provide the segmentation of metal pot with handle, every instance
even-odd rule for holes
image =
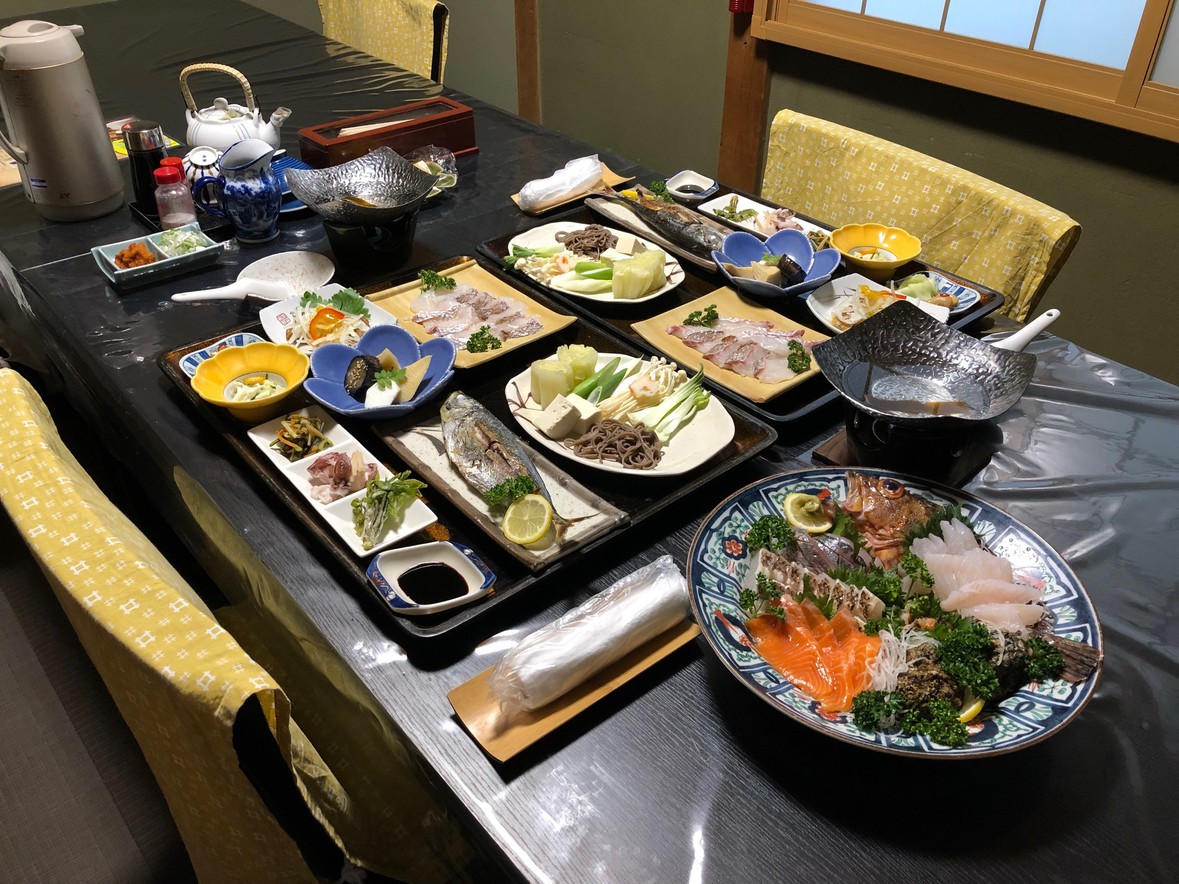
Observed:
[[[1053,308],[999,344],[988,344],[947,326],[907,302],[898,302],[845,332],[814,347],[813,356],[826,377],[847,400],[865,414],[902,424],[927,427],[937,422],[990,420],[1004,413],[1020,399],[1032,378],[1036,362],[1035,356],[1021,352],[1028,343],[1061,314]]]

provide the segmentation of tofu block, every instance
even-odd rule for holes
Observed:
[[[554,440],[564,439],[573,434],[579,418],[579,413],[568,401],[564,395],[558,394],[540,414],[529,413],[529,417],[537,429],[546,436]]]
[[[569,394],[566,398],[567,403],[577,412],[577,421],[570,435],[580,436],[587,432],[589,428],[601,422],[602,416],[600,408],[577,394]]]

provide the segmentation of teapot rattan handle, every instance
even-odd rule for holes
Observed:
[[[214,72],[223,73],[237,79],[242,88],[246,102],[247,109],[252,113],[255,111],[256,107],[252,89],[246,77],[239,71],[229,66],[217,63],[196,63],[184,67],[179,75],[180,86],[187,108],[194,113],[197,111],[197,106],[187,82],[189,75],[198,72]]]

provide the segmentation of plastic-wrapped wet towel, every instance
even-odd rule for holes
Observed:
[[[623,578],[603,592],[524,639],[500,660],[490,678],[490,690],[506,710],[516,708],[532,711],[550,703],[633,650],[681,622],[689,611],[686,582],[671,556],[666,555]]]
[[[530,181],[521,188],[518,198],[520,208],[527,212],[537,212],[570,198],[589,191],[602,178],[602,165],[597,155],[573,159],[562,168],[547,178]]]

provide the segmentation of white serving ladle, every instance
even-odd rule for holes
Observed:
[[[172,301],[185,302],[225,299],[241,300],[250,297],[272,302],[283,300],[328,283],[333,276],[335,267],[331,260],[319,253],[307,251],[288,251],[270,255],[253,262],[242,269],[234,283],[216,288],[178,293],[171,296]]]
[[[1040,316],[1006,338],[991,345],[997,348],[1016,352],[1020,352],[1042,331],[1054,322],[1060,315],[1060,310],[1053,308],[1046,311]]]

